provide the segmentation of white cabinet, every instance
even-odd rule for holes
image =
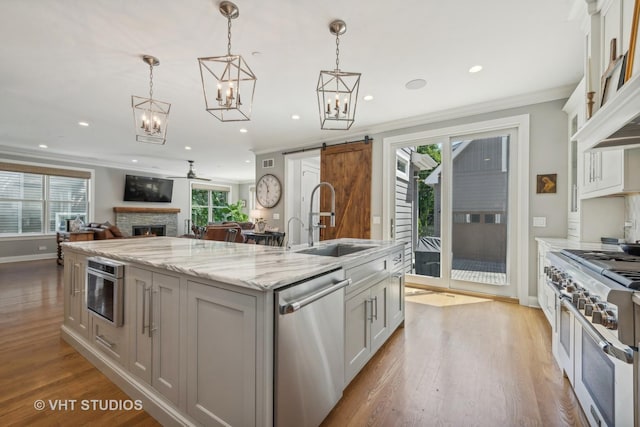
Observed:
[[[129,368],[132,373],[143,379],[175,404],[179,404],[180,384],[180,281],[178,277],[129,266],[126,274],[127,314],[130,350]]]
[[[546,255],[550,248],[547,244],[541,241],[538,241],[538,250],[537,289],[538,303],[551,326],[554,327],[555,319],[556,294],[547,282],[547,277],[544,270],[546,264]]]
[[[388,305],[389,301],[389,283],[386,276],[355,295],[349,296],[345,303],[345,385],[350,382],[388,337],[390,332]]]
[[[89,338],[89,315],[86,306],[86,300],[85,296],[86,292],[86,257],[78,254],[68,251],[65,255],[64,272],[64,324],[70,327],[85,338]]]
[[[226,425],[241,426],[252,426],[256,424],[257,328],[257,297],[191,281],[187,285],[187,387],[187,413],[203,425],[212,426]]]
[[[616,150],[588,150],[584,152],[584,175],[583,180],[584,184],[581,193],[582,198],[600,197],[640,191],[640,149],[628,149],[626,150],[618,149]]]

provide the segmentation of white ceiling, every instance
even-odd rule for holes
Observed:
[[[401,0],[392,3],[378,0],[236,0],[241,15],[232,24],[232,53],[242,54],[258,78],[251,122],[222,123],[205,111],[197,58],[226,54],[226,19],[218,11],[218,0],[1,0],[0,13],[0,151],[52,157],[85,156],[87,165],[106,163],[132,169],[153,170],[166,175],[187,174],[187,159],[195,159],[198,175],[238,181],[252,180],[255,172],[254,153],[301,146],[356,135],[361,136],[382,124],[518,95],[529,94],[576,84],[582,75],[583,36],[578,19],[570,19],[575,0]],[[335,68],[335,40],[327,28],[332,19],[346,20],[347,32],[340,40],[340,69],[362,73],[356,120],[350,132],[320,130],[315,88],[320,70]],[[144,53],[158,57],[161,65],[154,69],[154,98],[171,103],[166,146],[136,143],[130,95],[148,96],[149,68],[140,58]],[[422,90],[406,90],[405,83],[420,77],[428,82]],[[480,73],[470,74],[467,69],[478,63],[485,67]],[[373,94],[374,101],[363,102],[362,95]],[[79,127],[78,121],[90,122],[90,127]],[[301,120],[292,121],[291,114],[300,114]],[[249,133],[238,132],[244,126]],[[37,148],[44,143],[49,149]]]

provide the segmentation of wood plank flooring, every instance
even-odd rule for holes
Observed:
[[[541,311],[503,302],[492,301],[449,307],[437,307],[407,302],[406,328],[398,330],[347,388],[343,398],[325,420],[322,426],[587,426],[586,422],[568,382],[561,374],[550,353],[550,330]],[[77,402],[75,410],[35,410],[35,400],[70,400],[97,399],[129,400],[125,394],[59,337],[63,314],[62,267],[56,266],[55,260],[0,264],[0,426],[134,425],[154,426],[159,424],[143,411],[116,411],[82,410]]]

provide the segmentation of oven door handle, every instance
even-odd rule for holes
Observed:
[[[630,347],[624,348],[619,348],[605,339],[594,327],[591,323],[587,321],[579,311],[566,299],[561,300],[562,305],[574,314],[574,318],[578,321],[583,328],[598,345],[604,353],[624,362],[629,364],[633,364],[633,351]]]
[[[351,278],[348,278],[332,285],[314,294],[286,304],[284,305],[280,305],[279,310],[280,314],[283,315],[293,313],[325,296],[334,292],[351,284],[352,282]]]

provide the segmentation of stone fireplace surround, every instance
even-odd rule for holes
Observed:
[[[178,218],[179,208],[124,207],[114,207],[113,210],[115,214],[115,221],[118,228],[127,235],[133,235],[133,226],[142,226],[151,224],[156,225],[164,225],[166,229],[166,236],[175,237],[178,235]]]

